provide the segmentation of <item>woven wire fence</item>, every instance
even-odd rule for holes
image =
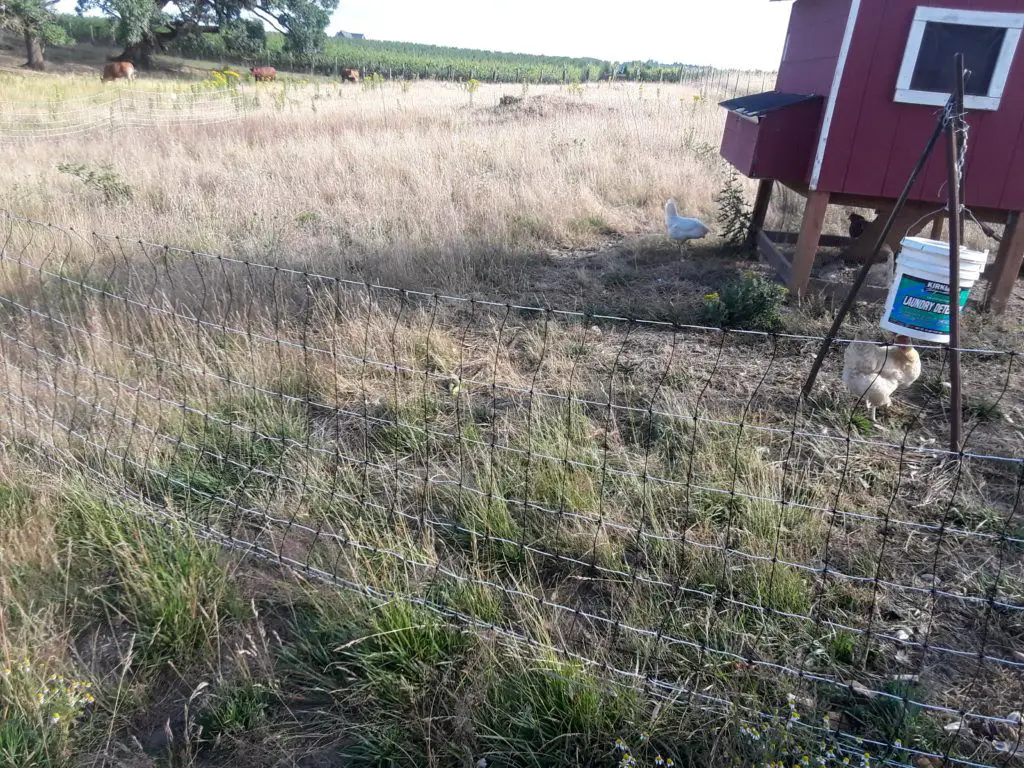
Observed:
[[[0,433],[9,456],[89,479],[93,488],[154,519],[174,518],[208,540],[370,598],[409,600],[513,646],[540,649],[587,665],[616,685],[633,688],[688,717],[732,716],[756,737],[773,723],[844,753],[896,765],[994,765],[1020,752],[1024,617],[1023,439],[1014,419],[1024,409],[1019,352],[964,349],[965,390],[987,394],[972,406],[962,453],[943,451],[947,426],[944,348],[920,346],[924,374],[873,426],[840,382],[844,340],[831,353],[810,401],[797,396],[820,339],[808,336],[720,330],[533,308],[370,285],[292,268],[72,230],[3,213],[0,240],[4,414]]]

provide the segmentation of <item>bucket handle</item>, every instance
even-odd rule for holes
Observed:
[[[908,228],[904,234],[904,237],[909,237],[911,231],[913,231],[920,225],[928,219],[929,219],[940,213],[945,213],[947,209],[946,207],[941,207],[924,215],[917,220]]]

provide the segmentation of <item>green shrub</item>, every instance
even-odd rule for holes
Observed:
[[[731,168],[722,189],[715,199],[719,209],[716,218],[720,226],[723,238],[730,244],[734,246],[742,246],[746,242],[751,220],[751,213],[745,201],[737,172]]]
[[[746,271],[740,279],[729,283],[719,292],[705,294],[704,320],[710,325],[722,328],[749,330],[776,331],[782,328],[781,308],[787,293],[786,289],[773,281]]]
[[[384,82],[383,76],[378,72],[374,72],[363,77],[361,81],[361,84],[364,90],[375,90],[383,86]]]
[[[472,107],[474,94],[479,90],[480,85],[480,81],[472,78],[465,82],[464,86],[470,97],[470,104]]]
[[[52,768],[70,765],[73,725],[95,701],[88,681],[68,678],[59,674],[53,674],[26,658],[19,660],[4,659],[0,664],[0,766]]]
[[[61,163],[56,166],[59,172],[70,175],[80,180],[89,188],[101,193],[105,203],[114,203],[131,201],[134,196],[132,188],[120,178],[118,174],[108,166],[101,166],[97,168],[92,168],[85,164],[77,163]]]

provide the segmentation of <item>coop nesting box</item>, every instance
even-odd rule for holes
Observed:
[[[1024,0],[946,0],[939,6],[912,0],[794,0],[775,91],[721,102],[728,111],[720,154],[746,176],[760,180],[750,235],[764,258],[772,262],[795,295],[807,291],[818,245],[847,246],[850,260],[865,256],[911,173],[949,95],[955,53],[963,53],[968,71],[965,104],[969,129],[965,202],[980,220],[1007,225],[995,262],[990,268],[986,305],[1002,312],[1024,259],[1024,227],[1018,227],[1024,194],[1024,47],[1020,45],[1024,18]],[[932,222],[932,236],[941,234],[942,217],[933,213],[945,203],[946,154],[933,152],[891,234],[894,249],[906,234],[915,234]],[[765,232],[764,218],[776,182],[806,197],[799,233]],[[873,208],[880,214],[857,240],[820,235],[828,205]],[[796,241],[792,262],[780,254],[776,244]]]

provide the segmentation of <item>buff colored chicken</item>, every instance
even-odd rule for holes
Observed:
[[[907,389],[921,374],[920,355],[911,345],[911,338],[897,334],[894,344],[882,344],[854,341],[847,347],[844,356],[843,382],[849,391],[867,406],[872,421],[876,420],[876,410],[879,406],[886,407],[891,404],[891,395],[898,389]]]

